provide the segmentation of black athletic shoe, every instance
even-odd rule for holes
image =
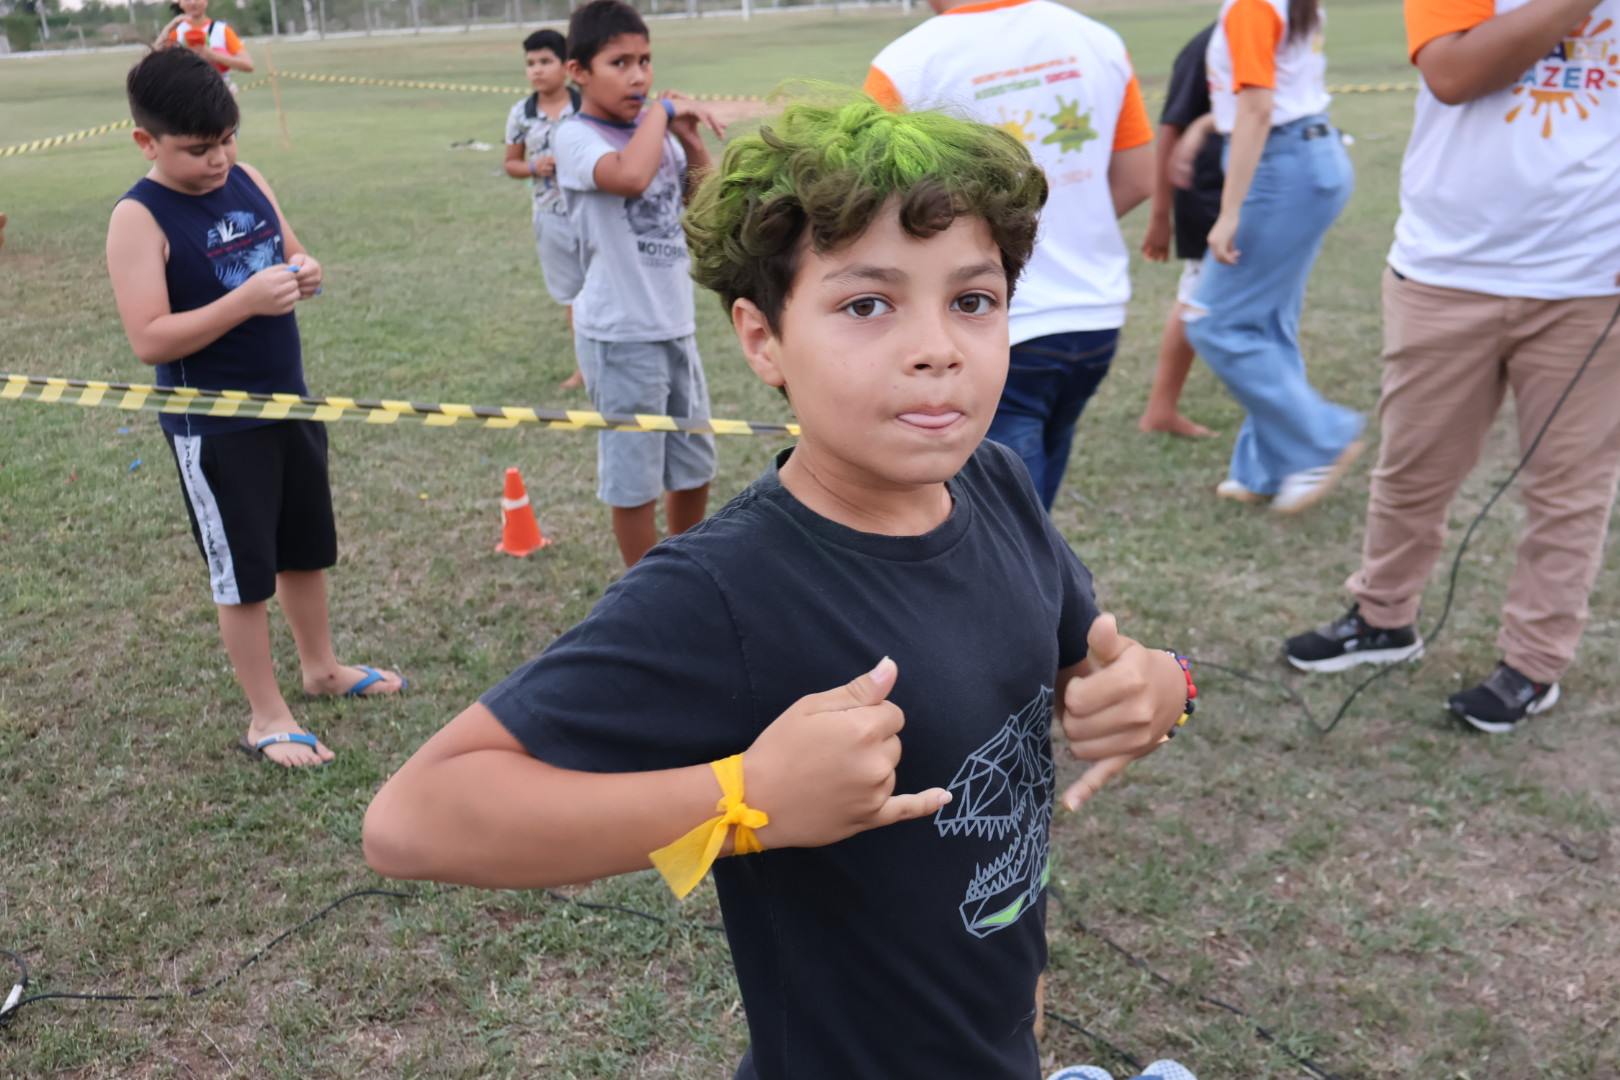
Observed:
[[[1480,684],[1451,696],[1447,708],[1473,727],[1488,733],[1506,733],[1514,730],[1518,722],[1529,716],[1543,712],[1555,705],[1560,697],[1559,685],[1536,683],[1504,662],[1499,662],[1494,672]]]
[[[1325,627],[1290,638],[1285,644],[1285,654],[1289,662],[1298,669],[1313,672],[1339,672],[1364,663],[1386,664],[1401,662],[1421,655],[1424,647],[1414,624],[1396,628],[1373,628],[1359,615],[1359,605],[1355,604],[1341,617]]]

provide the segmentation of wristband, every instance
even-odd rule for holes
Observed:
[[[529,159],[529,169],[532,178],[538,178],[535,163],[535,159]]]
[[[703,878],[717,857],[729,828],[735,826],[734,853],[739,855],[765,851],[752,830],[768,825],[769,819],[765,812],[749,807],[743,800],[743,758],[741,754],[710,763],[723,793],[716,805],[719,815],[699,825],[672,843],[651,853],[649,857],[677,898],[684,899]]]
[[[665,110],[669,121],[673,121],[676,117],[676,110],[672,101],[668,99],[659,99]]]
[[[1187,657],[1178,654],[1173,650],[1161,650],[1172,656],[1184,673],[1187,690],[1187,694],[1181,716],[1168,732],[1166,737],[1174,737],[1178,729],[1186,724],[1196,710],[1196,704],[1195,700],[1198,692],[1190,671],[1190,662]]]

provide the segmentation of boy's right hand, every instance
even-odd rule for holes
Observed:
[[[905,723],[901,709],[886,699],[897,677],[897,666],[886,657],[875,668],[845,686],[801,698],[770,724],[744,754],[744,799],[749,806],[767,813],[771,822],[755,831],[765,848],[824,846],[866,830],[933,814],[951,800],[948,791],[935,787],[916,794],[894,795],[895,769],[901,755],[899,732]]]
[[[299,274],[292,272],[289,264],[283,263],[268,267],[256,273],[236,289],[235,293],[248,308],[250,315],[276,316],[291,313],[300,297]]]

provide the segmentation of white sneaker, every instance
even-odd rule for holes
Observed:
[[[1220,497],[1248,504],[1259,504],[1269,501],[1271,497],[1247,488],[1236,480],[1228,478],[1219,483],[1215,489],[1215,493]]]
[[[1332,464],[1290,474],[1283,479],[1281,489],[1272,502],[1272,511],[1282,514],[1298,513],[1314,505],[1329,494],[1364,450],[1364,442],[1357,440],[1349,444]]]

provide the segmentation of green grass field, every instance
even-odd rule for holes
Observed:
[[[382,779],[453,714],[584,615],[619,569],[604,510],[594,499],[594,438],[580,433],[333,425],[333,480],[343,557],[331,580],[340,657],[402,668],[414,684],[403,700],[288,700],[340,754],[331,768],[295,773],[250,764],[230,749],[246,722],[157,422],[148,414],[0,402],[0,946],[26,956],[38,991],[164,992],[206,983],[345,890],[379,884],[359,855],[360,816]],[[1343,1078],[1616,1080],[1620,1075],[1620,932],[1616,864],[1620,608],[1612,560],[1598,580],[1586,647],[1557,711],[1510,739],[1466,737],[1442,713],[1444,696],[1487,672],[1519,515],[1509,498],[1482,531],[1461,572],[1457,611],[1422,665],[1371,690],[1332,736],[1315,736],[1279,692],[1206,673],[1196,727],[1053,831],[1054,873],[1073,913],[1178,982],[1247,1010],[1291,1049]],[[710,885],[678,908],[649,873],[571,891],[675,918],[668,926],[529,894],[424,888],[415,900],[355,900],[206,997],[158,1004],[38,1003],[0,1032],[0,1073],[22,1077],[728,1077],[747,1035],[723,940],[700,927],[718,914]],[[293,145],[283,148],[268,86],[243,92],[242,157],[267,173],[300,236],[326,267],[326,295],[299,312],[314,393],[556,407],[583,403],[554,389],[574,365],[563,316],[543,295],[521,186],[499,175],[499,154],[449,150],[467,138],[499,144],[508,97],[288,81],[281,88]],[[1335,614],[1360,541],[1366,464],[1323,507],[1282,520],[1213,498],[1241,414],[1206,371],[1194,373],[1183,407],[1227,437],[1195,445],[1136,432],[1178,267],[1137,263],[1130,323],[1116,368],[1085,417],[1056,517],[1128,633],[1287,681],[1329,711],[1351,680],[1284,674],[1280,638]],[[12,220],[0,258],[0,371],[149,382],[121,334],[101,254],[107,214],[145,165],[124,131],[0,161],[0,207]],[[1334,116],[1355,138],[1358,192],[1319,261],[1303,328],[1314,377],[1328,396],[1370,411],[1378,398],[1378,281],[1390,235],[1410,94],[1342,94]],[[1163,989],[1052,908],[1048,1007],[1143,1060],[1175,1056],[1207,1080],[1306,1076],[1237,1018]],[[654,24],[658,84],[704,93],[760,94],[797,75],[858,83],[876,50],[917,20],[887,10]],[[275,64],[288,71],[521,86],[516,36],[477,34],[276,45]],[[123,119],[125,53],[0,63],[1,146]],[[1409,81],[1395,0],[1332,3],[1331,83]],[[1125,36],[1149,94],[1162,87],[1174,52],[1211,15],[1208,3],[1107,5],[1102,16]],[[700,335],[718,416],[781,421],[786,406],[746,371],[715,301],[700,296]],[[520,465],[552,547],[524,561],[496,555],[502,469]],[[1511,468],[1515,451],[1505,424],[1452,512],[1460,528]],[[740,491],[779,443],[724,439],[717,497]],[[1046,1057],[1130,1071],[1100,1043],[1053,1023]],[[297,690],[290,638],[274,619],[286,690]]]

